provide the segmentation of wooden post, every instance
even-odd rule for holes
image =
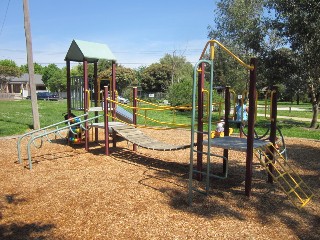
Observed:
[[[246,167],[245,188],[245,192],[246,196],[251,196],[252,174],[253,150],[254,132],[255,111],[256,93],[256,87],[257,63],[257,59],[253,58],[252,58],[250,62],[250,64],[255,68],[252,70],[250,70],[249,96],[249,103],[248,124],[247,149],[246,162]]]
[[[34,73],[33,56],[32,45],[31,28],[30,24],[29,7],[28,0],[23,0],[24,19],[24,23],[26,42],[27,54],[27,58],[29,77],[29,82],[31,101],[32,108],[33,122],[33,128],[36,129],[40,129],[40,124],[38,108],[36,91],[36,87],[34,79]]]

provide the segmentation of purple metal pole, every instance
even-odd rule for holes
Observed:
[[[104,102],[103,100],[104,108],[104,120],[105,144],[105,154],[108,155],[109,155],[109,135],[108,118],[108,105],[109,105],[107,100],[108,98],[108,86],[105,86],[104,89]]]
[[[88,88],[89,90],[88,83],[88,64],[87,60],[84,60],[83,63],[83,70],[84,90],[83,88],[84,94],[84,113],[87,113],[89,107],[88,102]],[[85,150],[89,151],[89,134],[88,130],[85,130]],[[85,129],[88,129],[88,122],[85,122]],[[84,119],[86,120],[88,117],[89,116],[85,116]]]
[[[116,65],[115,61],[112,61],[112,80],[111,78],[112,84],[112,88],[111,90],[112,92],[111,98],[113,101],[117,100],[115,99],[116,93]],[[110,105],[112,105],[112,113],[113,121],[116,116],[116,114],[115,107],[116,109],[116,104],[114,102]]]
[[[250,62],[250,65],[254,66],[254,69],[250,71],[249,96],[249,103],[248,124],[247,149],[246,162],[246,167],[245,188],[245,193],[248,198],[251,194],[252,176],[253,149],[254,133],[255,110],[256,102],[256,81],[257,69],[256,71],[257,65],[257,59],[253,58],[252,58]]]
[[[98,83],[98,79],[96,78],[98,78],[97,74],[98,70],[97,66],[97,62],[94,62],[94,106],[97,107],[98,107],[98,97],[100,93],[99,92]],[[98,143],[98,128],[95,128],[95,142]],[[96,116],[98,116],[98,112],[96,110],[95,115]],[[95,119],[95,123],[98,123],[98,119]]]
[[[138,90],[137,92],[137,87],[134,87],[133,90],[133,123],[136,127],[137,123],[137,114],[136,116],[137,112],[137,96]],[[133,144],[133,151],[137,151],[137,145],[135,144]]]
[[[225,114],[224,119],[225,123],[224,130],[224,134],[225,136],[229,136],[229,122],[230,104],[230,87],[228,86],[226,86],[225,91]],[[225,159],[223,159],[223,172],[225,175],[227,168],[227,163]],[[223,155],[227,160],[228,158],[228,149],[224,149],[223,154]]]
[[[205,66],[203,62],[201,65],[201,71],[198,75],[198,120],[197,118],[198,124],[197,143],[197,171],[201,172],[203,163],[202,159],[203,153],[202,155],[203,149],[203,103],[204,105],[203,94],[204,83],[205,73]],[[198,174],[197,175],[197,180],[201,181],[202,179],[202,174],[200,173]]]
[[[70,65],[70,61],[68,60],[66,61],[67,77],[67,107],[68,119],[71,115],[71,79],[70,68],[71,70]]]
[[[113,101],[117,100],[116,99],[116,69],[116,65],[115,61],[112,61],[112,87],[111,92],[112,90],[112,95],[111,97]],[[116,116],[116,106],[115,102],[113,102],[112,103],[112,118],[113,122]],[[114,130],[112,133],[113,146],[115,149],[116,145],[117,136]]]

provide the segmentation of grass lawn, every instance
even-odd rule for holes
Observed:
[[[32,129],[33,121],[32,119],[31,100],[19,100],[17,101],[0,101],[0,110],[1,108],[0,117],[0,136],[6,136],[22,134]],[[58,101],[38,101],[38,106],[40,118],[40,122],[41,128],[64,120],[63,116],[66,111],[66,100],[60,100]],[[282,119],[278,118],[278,125],[284,136],[291,137],[297,137],[315,139],[320,140],[320,129],[308,129],[310,122],[295,121],[288,119]],[[139,114],[155,119],[160,122],[173,122],[183,124],[191,124],[191,114],[190,112],[154,111],[148,111],[140,110]],[[280,111],[279,109],[278,114],[280,116],[298,117],[311,118],[312,112],[308,111]],[[266,130],[266,126],[270,123],[263,117],[258,117],[257,126],[257,131],[262,133]],[[145,120],[143,117],[138,117],[138,124],[145,124]],[[147,121],[146,124],[156,126],[160,124],[158,123]],[[219,119],[218,113],[215,112],[213,122]],[[310,105],[298,105],[305,109],[309,107],[310,110]],[[79,111],[73,111],[73,114],[80,115],[83,113]],[[259,108],[257,113],[264,113],[264,109]],[[234,132],[238,132],[236,128]],[[281,103],[279,107],[280,109],[282,104]]]

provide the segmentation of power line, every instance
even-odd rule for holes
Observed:
[[[0,30],[0,37],[1,35],[6,21],[7,13],[9,8],[10,2],[10,0],[8,0],[7,7],[5,13],[4,19]]]

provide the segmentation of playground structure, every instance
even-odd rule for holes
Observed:
[[[210,177],[223,179],[227,178],[228,170],[228,156],[229,150],[240,151],[246,152],[245,195],[249,197],[251,194],[253,172],[252,167],[254,154],[268,173],[268,183],[276,181],[284,192],[296,207],[302,207],[306,205],[314,195],[311,190],[294,171],[289,165],[286,160],[286,150],[284,153],[285,157],[276,149],[277,115],[277,91],[272,91],[272,100],[270,119],[270,136],[264,140],[255,138],[255,133],[254,128],[256,116],[257,94],[256,88],[257,60],[252,58],[249,65],[245,63],[219,42],[215,40],[210,40],[207,43],[201,55],[200,59],[194,68],[194,72],[192,108],[191,139],[189,179],[189,203],[192,203],[194,192],[198,192],[208,194],[209,190]],[[232,121],[229,116],[230,110],[230,90],[227,86],[225,93],[225,114],[224,119],[225,123],[224,134],[224,138],[211,138],[212,128],[212,111],[208,111],[206,117],[204,114],[204,92],[209,91],[208,96],[208,105],[212,106],[213,102],[214,64],[214,54],[215,46],[218,46],[226,52],[245,68],[250,71],[249,89],[248,93],[249,101],[248,128],[247,139],[239,138],[229,137],[229,125]],[[211,170],[211,157],[217,157],[222,159],[223,163],[222,175],[213,174]],[[205,65],[210,66],[209,90],[204,91],[205,71]],[[205,189],[194,186],[194,179],[201,181],[204,175],[205,179]],[[216,155],[211,152],[213,147],[223,149],[223,155]],[[208,50],[209,59],[204,59]],[[207,129],[204,129],[204,123],[207,123]],[[203,156],[206,160],[205,165],[203,162]],[[193,163],[196,158],[196,165]]]
[[[272,92],[270,135],[267,140],[255,139],[255,133],[254,129],[256,109],[256,59],[251,59],[250,66],[244,63],[221,44],[214,40],[208,42],[198,62],[194,68],[194,77],[192,107],[192,118],[191,125],[175,124],[175,127],[191,127],[191,144],[177,146],[157,141],[145,135],[137,129],[137,116],[141,116],[147,119],[146,115],[142,116],[138,111],[158,110],[158,111],[179,109],[179,107],[161,106],[156,105],[152,108],[144,108],[138,107],[138,102],[144,101],[137,98],[137,89],[133,88],[133,100],[132,113],[124,110],[124,106],[116,100],[116,59],[110,50],[106,45],[74,40],[71,45],[65,59],[67,66],[67,109],[68,119],[57,124],[49,126],[45,129],[28,134],[22,137],[31,136],[28,145],[28,152],[29,168],[32,169],[31,146],[37,138],[41,140],[52,133],[61,136],[59,131],[66,130],[77,136],[77,143],[83,143],[86,150],[89,151],[89,129],[93,129],[96,143],[98,139],[98,129],[104,129],[104,136],[105,154],[109,156],[109,137],[112,136],[113,147],[116,147],[117,135],[121,136],[133,144],[133,150],[137,150],[137,146],[154,150],[171,151],[190,147],[189,194],[189,202],[191,203],[195,191],[208,194],[209,190],[210,177],[221,178],[227,178],[228,168],[228,151],[233,150],[246,152],[245,194],[250,197],[251,191],[253,155],[257,156],[268,173],[268,182],[277,181],[295,206],[300,207],[306,205],[313,195],[311,191],[300,178],[286,162],[286,157],[276,149],[276,137],[277,125],[276,121],[277,99],[276,91]],[[230,90],[227,86],[225,93],[225,123],[224,138],[211,138],[212,128],[212,112],[209,107],[213,105],[213,90],[214,76],[213,65],[215,44],[224,49],[242,65],[250,71],[248,132],[246,138],[229,137],[229,125],[234,121],[230,119]],[[103,93],[103,102],[101,98],[100,80],[97,75],[97,63],[100,58],[112,61],[112,72],[109,87],[105,85]],[[220,157],[223,162],[223,175],[212,174],[210,167],[211,156]],[[83,62],[83,76],[77,77],[72,77],[70,71],[70,61]],[[204,72],[205,64],[210,66],[209,90],[204,90],[204,83],[205,79]],[[201,181],[205,175],[205,191],[194,188],[194,179]],[[77,118],[72,118],[72,110],[82,110],[84,114],[78,117],[84,119],[71,123]],[[88,77],[88,63],[94,63],[94,77],[90,81]],[[223,155],[219,156],[211,153],[213,147],[223,149]],[[18,140],[18,158],[21,163],[21,140]],[[204,59],[204,53],[210,46],[210,60]],[[204,95],[205,91],[208,96],[208,101],[205,106]],[[75,143],[73,139],[68,138],[69,145]],[[89,112],[93,112],[94,117],[89,117]],[[203,163],[203,156],[206,156],[206,164]],[[186,105],[180,109],[189,109]],[[69,125],[60,127],[60,123]],[[195,156],[197,161],[195,168],[194,163]],[[204,124],[208,127],[204,131]],[[98,121],[103,117],[103,122]],[[205,171],[203,165],[207,165]],[[48,130],[55,127],[55,130]],[[100,111],[104,114],[99,115]]]

